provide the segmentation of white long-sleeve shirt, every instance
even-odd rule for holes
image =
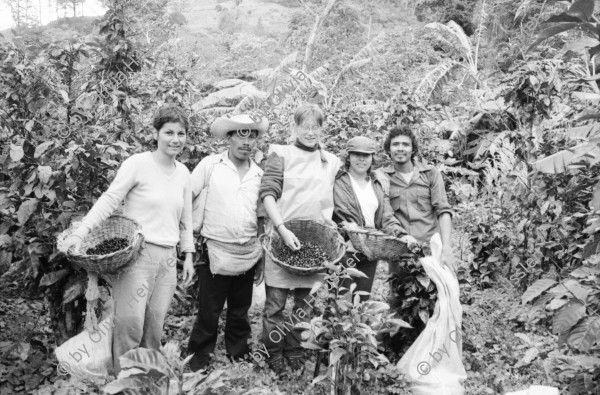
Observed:
[[[172,174],[168,174],[160,168],[150,152],[135,154],[123,162],[109,188],[98,200],[83,220],[80,227],[74,233],[82,236],[108,218],[124,199],[124,215],[136,221],[141,225],[143,234],[146,241],[158,245],[170,247],[176,246],[179,241],[182,252],[194,252],[192,228],[192,192],[189,170],[181,163],[177,161]]]
[[[250,168],[241,181],[237,168],[228,157],[228,151],[218,154],[213,154],[203,159],[193,171],[191,177],[194,196],[198,195],[207,184],[208,186],[201,236],[222,242],[244,244],[257,235],[257,212],[259,188],[263,172],[254,162],[250,160]]]

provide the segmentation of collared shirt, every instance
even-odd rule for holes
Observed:
[[[263,172],[254,162],[250,160],[250,168],[241,181],[237,168],[228,157],[228,150],[222,153],[211,155],[201,161],[192,173],[192,189],[195,196],[208,184],[203,226],[200,234],[206,238],[228,243],[237,243],[242,244],[257,236],[257,214],[258,194]]]
[[[408,183],[395,170],[393,166],[381,169],[390,179],[390,203],[396,216],[408,233],[420,242],[428,242],[433,234],[439,231],[438,217],[445,213],[452,215],[451,207],[448,203],[445,189],[441,173],[433,166],[415,163],[413,176]]]

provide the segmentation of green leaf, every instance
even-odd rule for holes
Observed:
[[[52,141],[47,141],[37,146],[34,153],[34,158],[36,158],[36,159],[43,155],[46,150],[55,143]]]
[[[159,384],[161,381],[154,377],[139,374],[126,377],[120,378],[110,383],[103,388],[103,391],[108,394],[146,395],[160,395],[164,393],[164,391]]]
[[[72,283],[64,290],[63,295],[63,305],[71,302],[83,295],[85,291],[86,286],[84,284],[82,279],[79,279]]]
[[[30,199],[23,202],[19,208],[17,215],[19,225],[23,226],[28,221],[32,214],[36,211],[38,204],[38,199]]]
[[[329,358],[329,366],[333,366],[335,364],[340,360],[342,356],[346,354],[348,352],[344,349],[340,348],[337,348],[332,351],[331,352]]]
[[[10,155],[12,161],[16,162],[20,161],[23,157],[24,155],[24,151],[22,146],[11,144],[10,147],[10,151],[9,155]]]
[[[153,369],[162,372],[168,376],[169,366],[164,356],[159,351],[151,349],[141,348],[131,350],[119,357],[120,364],[122,369],[135,368],[141,369],[145,371],[149,371]]]
[[[328,375],[327,374],[323,374],[323,375],[318,376],[312,380],[311,384],[313,385],[318,383],[324,380],[328,379]]]
[[[594,8],[594,0],[575,0],[571,5],[567,13],[570,15],[575,16],[587,22],[593,14]]]
[[[70,100],[69,97],[68,93],[64,90],[61,89],[59,92],[65,104],[68,104]]]
[[[529,52],[543,41],[565,31],[570,30],[576,28],[584,28],[589,30],[590,26],[585,25],[592,25],[588,23],[576,22],[563,22],[552,26],[544,30],[539,33],[537,38],[529,47],[526,52]]]
[[[42,287],[49,286],[61,280],[66,277],[69,273],[69,269],[61,269],[55,272],[47,273],[41,278],[39,286]]]
[[[597,341],[598,343],[600,336],[600,317],[587,317],[578,324],[571,332],[568,338],[567,343],[572,346],[583,352],[588,352]]]
[[[585,53],[590,48],[592,48],[600,44],[600,43],[597,39],[588,37],[583,37],[579,39],[571,41],[566,43],[563,49],[566,51],[571,51],[581,53]]]
[[[582,303],[577,300],[571,300],[556,313],[553,318],[553,324],[552,329],[555,334],[559,335],[568,331],[574,326],[578,323],[578,321],[586,315],[586,311],[585,307]]]
[[[44,184],[48,183],[49,180],[52,174],[52,168],[49,166],[38,166],[37,170],[40,181]]]
[[[563,173],[568,170],[568,166],[576,162],[576,160],[585,158],[586,157],[591,157],[593,158],[597,156],[596,152],[599,150],[597,144],[593,142],[586,142],[568,149],[562,150],[554,154],[539,160],[532,164],[535,169],[543,173],[550,174],[558,174]]]
[[[521,298],[522,304],[525,304],[531,301],[537,297],[541,294],[546,290],[555,284],[556,284],[556,281],[549,279],[540,279],[530,286],[524,293]]]
[[[546,310],[553,311],[558,309],[562,307],[567,303],[568,303],[568,299],[559,298],[555,298],[546,306]]]
[[[352,276],[355,277],[357,277],[368,278],[368,276],[366,274],[359,270],[354,268],[346,268],[347,273]]]
[[[550,23],[569,22],[573,22],[578,23],[587,21],[582,19],[576,16],[571,15],[565,12],[562,13],[557,15],[554,15],[549,18],[544,22],[546,23]]]
[[[319,351],[323,350],[322,348],[317,345],[316,345],[312,343],[305,342],[301,342],[301,346],[304,348],[312,350],[319,350]]]
[[[428,288],[430,283],[431,283],[431,279],[429,277],[421,275],[419,275],[416,277],[419,283],[426,289]]]

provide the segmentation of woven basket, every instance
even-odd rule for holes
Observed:
[[[340,261],[343,257],[345,253],[345,246],[338,232],[334,229],[311,220],[291,220],[284,223],[286,228],[293,232],[301,243],[308,242],[312,242],[320,246],[329,258],[328,262],[323,262],[322,266],[310,268],[301,268],[289,265],[278,259],[280,253],[286,247],[284,241],[276,231],[261,238],[262,245],[265,251],[276,264],[285,270],[293,274],[300,276],[307,276],[322,272],[326,270],[325,263],[334,264]]]
[[[399,258],[410,251],[406,243],[396,237],[388,235],[373,229],[369,230],[365,229],[346,230],[346,231],[354,247],[366,256],[368,260],[372,261],[379,260],[395,260]]]
[[[122,215],[113,215],[106,220],[99,226],[91,231],[83,240],[79,251],[76,252],[71,250],[67,252],[68,259],[76,266],[84,269],[89,272],[103,274],[115,274],[136,259],[140,253],[144,238],[138,223],[131,219]],[[128,240],[128,246],[121,250],[105,255],[86,255],[86,251],[98,245],[104,241],[113,238],[124,238]],[[57,245],[59,250],[64,250],[61,245],[74,230],[74,225],[61,233],[57,239]]]

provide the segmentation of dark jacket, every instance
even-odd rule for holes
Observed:
[[[345,168],[341,168],[338,173],[334,185],[334,205],[333,220],[338,224],[344,221],[349,222],[353,222],[362,227],[365,227],[365,220],[356,195],[351,184],[350,176]],[[379,204],[375,214],[375,225],[377,230],[382,230],[386,233],[396,236],[407,233],[401,225],[398,219],[394,216],[394,212],[390,204],[388,197],[384,194],[383,189],[379,181],[373,178],[373,183],[375,191]]]

